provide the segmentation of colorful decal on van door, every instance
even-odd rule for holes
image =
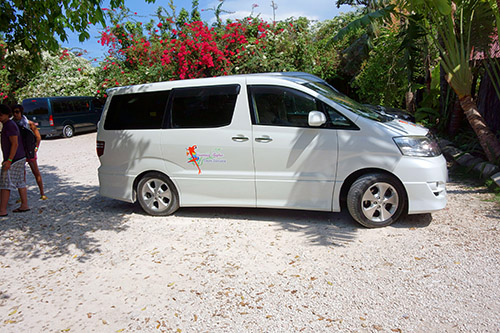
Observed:
[[[227,162],[223,153],[222,148],[217,148],[213,149],[210,153],[196,153],[195,149],[198,149],[197,145],[193,145],[195,146],[188,147],[186,155],[188,156],[188,163],[194,163],[198,169],[198,174],[201,174],[201,167],[206,163],[225,163]]]
[[[201,170],[198,164],[199,157],[197,156],[195,151],[197,148],[197,146],[195,145],[188,148],[187,147],[188,152],[186,152],[186,155],[190,158],[188,161],[188,163],[194,163],[198,169],[198,174],[201,174]]]

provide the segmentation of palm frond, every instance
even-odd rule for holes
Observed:
[[[489,58],[485,65],[486,70],[494,88],[497,96],[500,100],[500,63],[499,59],[495,59]]]
[[[395,14],[394,10],[396,6],[391,4],[383,8],[367,14],[362,17],[358,19],[353,21],[339,31],[330,41],[331,42],[339,41],[345,37],[349,33],[358,29],[363,28],[373,23],[377,22],[381,22],[389,18],[391,14]]]

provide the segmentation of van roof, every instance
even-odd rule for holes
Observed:
[[[267,77],[275,79],[283,79],[296,82],[304,80],[308,81],[319,82],[324,82],[322,79],[312,74],[304,72],[268,72],[264,73],[240,74],[235,75],[212,77],[206,78],[202,78],[179,80],[157,82],[140,84],[136,85],[116,87],[108,89],[107,92],[110,93],[117,90],[128,89],[135,87],[143,87],[147,85],[156,85],[168,83],[173,84],[177,82],[187,82],[187,81],[195,83],[197,81],[206,81],[219,80],[223,81],[227,79],[235,78],[256,77]]]
[[[51,97],[37,97],[27,98],[23,99],[23,103],[25,101],[34,101],[44,99],[52,99],[50,100],[57,99],[67,99],[65,100],[72,99],[83,99],[81,98],[89,99],[93,99],[98,97],[92,96],[53,96]]]

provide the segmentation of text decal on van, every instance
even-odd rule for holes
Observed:
[[[196,149],[198,149],[197,145],[193,145],[193,146],[186,148],[187,152],[186,154],[188,157],[188,163],[194,163],[198,169],[198,174],[202,173],[201,172],[201,167],[205,163],[227,163],[226,159],[224,159],[224,153],[222,152],[222,148],[217,148],[213,149],[210,153],[196,153]]]

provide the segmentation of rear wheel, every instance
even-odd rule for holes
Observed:
[[[352,185],[348,193],[347,202],[348,209],[352,217],[363,226],[371,228],[388,226],[397,220],[406,209],[406,195],[403,187],[395,178],[389,175],[380,173],[373,173],[364,175],[357,179]]]
[[[65,125],[63,128],[62,133],[65,138],[71,138],[74,134],[74,128],[70,125]]]
[[[136,189],[137,193],[137,197],[140,205],[145,212],[151,215],[169,215],[175,212],[179,207],[179,201],[177,192],[171,180],[163,174],[155,172],[151,172],[143,176],[139,182]]]

